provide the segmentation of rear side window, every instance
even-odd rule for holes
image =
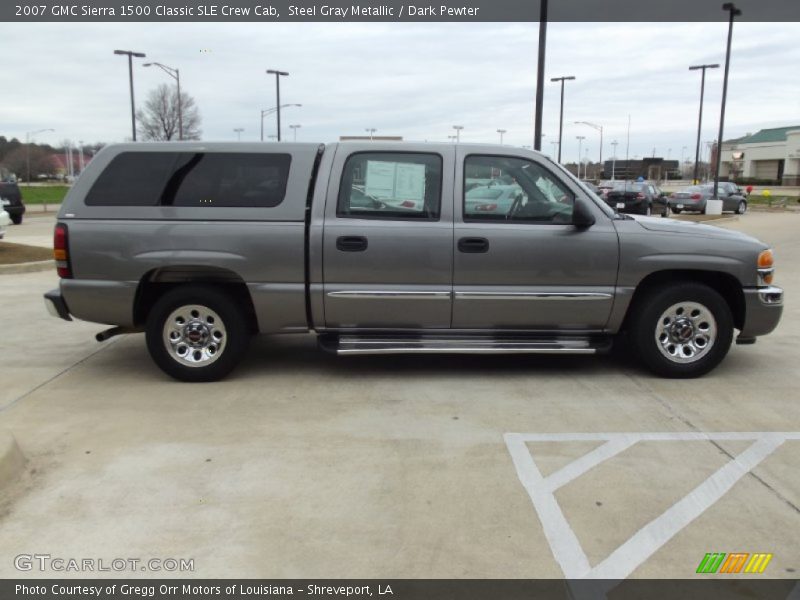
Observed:
[[[85,201],[86,205],[95,206],[155,206],[159,204],[162,192],[172,172],[177,153],[168,153],[124,152],[115,157],[100,175],[90,190]]]
[[[337,216],[384,219],[409,219],[438,220],[440,212],[442,172],[442,157],[436,154],[410,153],[369,152],[350,155],[345,165],[338,197]]]
[[[127,152],[116,156],[99,177],[86,198],[86,205],[117,206],[248,207],[274,207],[280,204],[285,196],[291,160],[290,154]]]

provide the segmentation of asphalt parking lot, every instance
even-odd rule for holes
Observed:
[[[786,289],[785,313],[779,329],[753,346],[734,346],[721,367],[699,381],[660,380],[616,357],[432,356],[332,357],[317,350],[313,336],[256,339],[244,364],[223,382],[189,386],[168,379],[148,358],[142,335],[126,335],[99,345],[92,336],[104,326],[53,319],[46,314],[40,295],[58,284],[54,271],[0,276],[3,327],[0,431],[11,432],[28,461],[25,473],[0,490],[0,577],[19,577],[12,558],[21,553],[44,553],[63,558],[192,558],[195,571],[168,575],[193,577],[556,578],[571,576],[693,577],[706,552],[773,553],[764,577],[796,578],[800,569],[800,437],[800,352],[800,215],[753,213],[721,226],[746,231],[775,246],[777,283]],[[48,245],[53,218],[38,216],[9,231],[8,240]],[[164,573],[136,572],[124,576],[158,576]],[[54,573],[32,571],[26,576],[47,577]]]

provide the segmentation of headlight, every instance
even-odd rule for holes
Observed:
[[[758,256],[757,265],[758,267],[759,281],[761,285],[768,285],[772,283],[774,275],[774,257],[771,249],[768,249],[761,252]]]

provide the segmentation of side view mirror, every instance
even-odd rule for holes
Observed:
[[[590,227],[595,224],[596,220],[594,216],[590,211],[585,202],[579,199],[576,199],[573,207],[572,222],[575,227],[579,229],[584,229]]]

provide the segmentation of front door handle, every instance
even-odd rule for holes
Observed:
[[[486,253],[489,249],[489,242],[486,238],[474,237],[465,237],[458,240],[458,250],[463,253]]]
[[[337,250],[345,252],[356,252],[365,251],[368,246],[368,241],[366,237],[360,236],[342,236],[337,238],[336,245]]]

